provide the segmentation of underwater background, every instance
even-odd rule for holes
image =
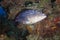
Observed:
[[[60,0],[0,0],[0,40],[60,40]]]

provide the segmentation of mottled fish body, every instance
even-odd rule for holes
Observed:
[[[15,22],[26,24],[33,24],[38,22],[46,18],[46,15],[41,12],[41,11],[30,9],[22,11],[17,15],[17,16],[15,20]]]

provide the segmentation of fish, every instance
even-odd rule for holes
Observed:
[[[47,17],[44,13],[41,12],[43,11],[39,11],[34,9],[26,9],[24,10],[23,10],[20,12],[18,14],[15,18],[15,22],[21,23],[24,24],[33,24],[38,22],[41,21]]]
[[[2,17],[6,18],[8,14],[7,13],[3,6],[0,5],[0,17]]]

